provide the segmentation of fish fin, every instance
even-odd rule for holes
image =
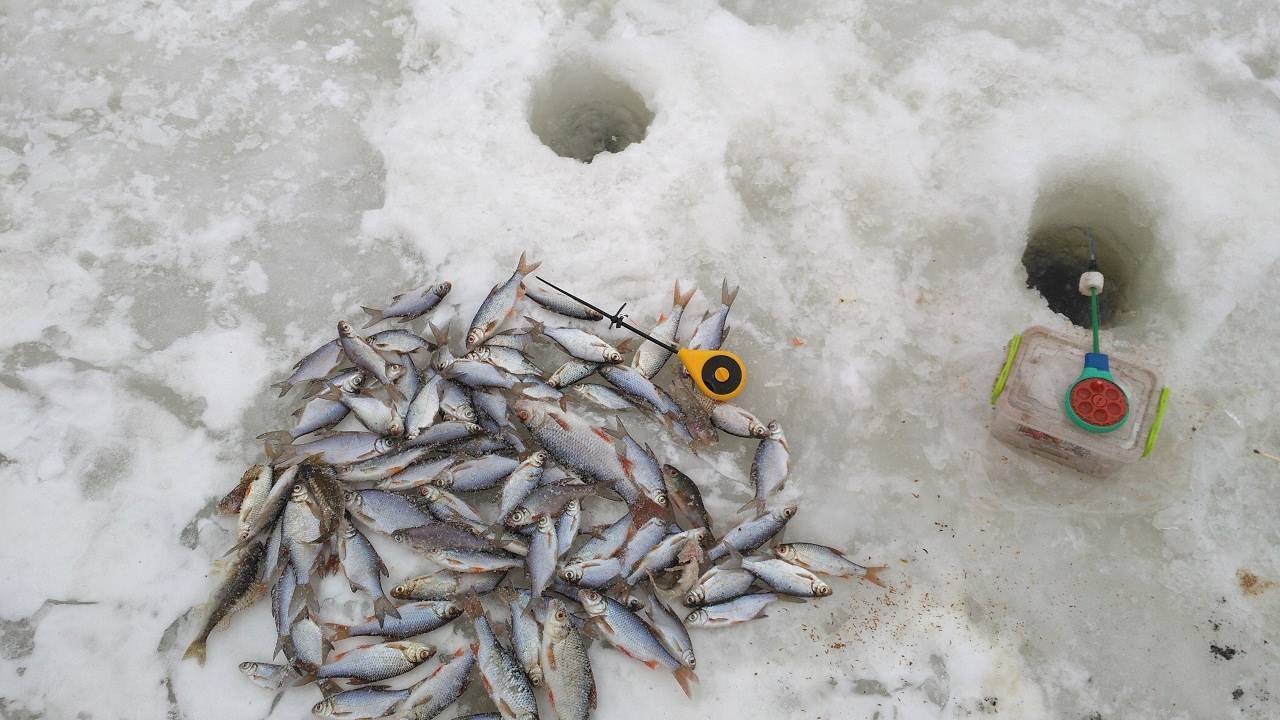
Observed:
[[[681,307],[686,308],[688,304],[697,291],[697,286],[690,289],[685,293],[681,293],[678,279],[675,284],[673,304]]]
[[[630,351],[633,343],[633,338],[626,338],[621,342],[616,345],[616,349],[621,353],[625,353]]]
[[[341,692],[342,688],[336,681],[330,680],[323,680],[318,683],[318,686],[322,693],[326,697]]]
[[[428,320],[427,326],[432,336],[432,340],[437,347],[447,346],[449,342],[449,325],[442,328]]]
[[[660,664],[655,660],[641,660],[639,661],[651,670],[655,670],[659,668]],[[634,658],[638,660],[640,658]]]
[[[546,415],[564,430],[568,431],[571,427],[567,420],[559,413],[551,412]]]
[[[279,430],[262,433],[256,438],[264,441],[264,449],[269,459],[273,461],[277,459],[283,453],[284,449],[292,444],[294,439],[288,430]]]
[[[382,385],[387,394],[389,399],[394,403],[403,403],[408,401],[402,390],[393,383]],[[404,365],[388,365],[388,368],[396,367],[401,368],[401,373],[404,372]]]
[[[732,306],[739,289],[736,285],[731,291],[725,278],[722,282],[722,288],[721,301],[723,305]]]
[[[526,262],[526,255],[523,251],[518,263],[517,273],[524,275],[527,275],[535,271],[543,263],[539,262]]]
[[[794,596],[781,593],[775,593],[776,597],[776,601],[780,602],[798,604],[802,604],[807,602],[813,598]],[[767,617],[762,614],[756,617]]]
[[[369,319],[361,329],[365,329],[384,321],[384,315],[383,311],[365,306],[361,306],[361,308],[365,313],[369,315]]]
[[[278,398],[283,397],[292,389],[293,386],[287,379],[279,382],[271,384],[270,387],[279,390]]]
[[[688,698],[692,699],[692,694],[690,686],[690,682],[696,682],[699,680],[691,668],[682,666],[672,671],[677,682]]]
[[[736,512],[739,514],[743,513],[754,507],[755,509],[755,516],[758,517],[762,515],[765,511],[766,504],[764,500],[752,497],[752,499],[738,508]]]
[[[324,623],[323,627],[331,631],[332,635],[332,640],[339,641],[351,637],[350,632],[350,627],[348,626],[335,623]]]
[[[374,612],[379,622],[379,626],[383,628],[386,615],[390,615],[397,619],[401,618],[396,605],[389,600],[386,596],[380,596],[374,600]]]
[[[541,322],[534,318],[526,315],[524,318],[530,325],[529,330],[529,334],[538,337],[545,337],[545,325]]]
[[[337,386],[329,385],[323,392],[319,393],[316,397],[327,400],[337,402],[341,402],[343,398],[343,393]]]
[[[284,692],[282,689],[275,694],[269,707],[267,715],[268,717],[272,714],[282,698],[283,698]]]
[[[466,615],[473,619],[484,615],[484,609],[479,597],[474,589],[468,589],[458,603],[461,607]]]
[[[289,635],[278,635],[275,648],[270,658],[274,659],[284,649],[286,644],[290,639]]]
[[[883,565],[879,566],[869,566],[865,568],[866,572],[861,578],[876,585],[883,588],[887,587],[879,577],[879,573],[887,569],[887,566]]]
[[[184,660],[190,658],[195,658],[200,666],[205,664],[207,656],[207,636],[196,639],[189,645],[183,656]]]

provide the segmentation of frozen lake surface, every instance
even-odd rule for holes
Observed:
[[[0,718],[263,718],[272,698],[239,675],[238,661],[266,659],[275,638],[264,602],[212,637],[208,666],[178,660],[195,627],[181,616],[209,593],[208,564],[228,546],[227,524],[210,519],[211,505],[260,454],[255,435],[280,426],[294,407],[269,389],[300,355],[331,337],[333,322],[423,282],[449,278],[457,287],[438,316],[468,314],[527,248],[549,277],[648,320],[669,301],[672,280],[697,284],[696,316],[726,276],[740,287],[729,346],[751,362],[750,388],[738,403],[785,425],[794,460],[786,494],[801,506],[788,535],[846,548],[857,560],[888,564],[888,590],[839,582],[834,597],[730,630],[696,632],[699,683],[691,703],[669,678],[599,649],[600,718],[1272,718],[1280,716],[1280,463],[1254,451],[1280,455],[1280,236],[1280,11],[1274,2],[819,2],[507,2],[472,0],[9,3],[0,14],[0,501]],[[1093,228],[1103,245],[1113,309],[1103,344],[1149,361],[1173,392],[1155,455],[1107,480],[1092,480],[1004,449],[989,439],[987,394],[1010,335],[1033,323],[1068,332],[1072,324],[1027,283],[1026,246],[1052,249],[1070,225]],[[725,520],[746,498],[751,443],[725,443],[683,468],[708,486],[716,516]],[[312,687],[289,693],[271,717],[302,717],[320,696]]]

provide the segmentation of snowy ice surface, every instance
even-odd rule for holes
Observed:
[[[441,315],[467,313],[527,248],[551,278],[647,318],[664,306],[676,277],[700,287],[694,318],[726,277],[741,286],[729,345],[751,362],[751,386],[739,403],[785,425],[795,461],[786,493],[802,506],[788,535],[844,547],[856,558],[889,564],[890,591],[841,582],[830,600],[772,610],[771,618],[732,630],[696,632],[700,682],[690,703],[667,676],[596,650],[602,718],[1270,718],[1280,715],[1279,464],[1253,449],[1280,455],[1280,264],[1280,11],[1274,2],[895,2],[374,0],[370,2],[14,2],[0,12],[0,564],[0,718],[262,718],[272,698],[239,675],[237,661],[267,658],[273,638],[265,602],[214,635],[206,668],[178,658],[196,628],[183,614],[209,593],[208,566],[228,544],[226,523],[210,519],[211,503],[260,453],[253,436],[280,425],[293,406],[266,387],[332,333],[333,322],[418,283],[449,278],[456,287]],[[1113,234],[1129,265],[1103,269],[1128,281],[1125,308],[1103,342],[1150,360],[1174,391],[1156,454],[1109,480],[1093,480],[1006,450],[989,439],[987,393],[1009,335],[1032,323],[1070,329],[1026,283],[1020,257],[1029,236],[1057,222]],[[684,468],[705,483],[722,523],[744,499],[751,443],[727,442]],[[574,133],[616,121],[624,134],[653,117],[641,141],[587,164],[554,154],[530,128],[532,114],[541,132],[580,148]],[[302,717],[319,695],[312,687],[289,693],[272,717]],[[334,615],[360,609],[336,584]],[[593,117],[570,118],[583,99],[594,99]]]

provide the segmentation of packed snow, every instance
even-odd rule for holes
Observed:
[[[211,638],[207,667],[179,660],[212,585],[209,566],[229,545],[229,523],[212,517],[214,502],[262,452],[255,435],[281,426],[295,406],[269,388],[302,355],[333,336],[333,323],[425,282],[451,279],[456,287],[436,317],[466,316],[527,249],[548,278],[649,321],[669,302],[673,280],[699,286],[690,317],[718,298],[721,278],[740,286],[727,345],[750,363],[749,389],[736,403],[785,426],[794,462],[786,496],[801,506],[787,534],[845,548],[857,562],[888,564],[887,589],[838,581],[832,599],[771,609],[769,618],[729,630],[695,631],[699,679],[691,702],[669,678],[604,649],[593,650],[602,718],[1270,718],[1280,715],[1280,493],[1280,362],[1280,9],[1272,2],[897,2],[373,0],[369,2],[109,2],[14,4],[0,13],[0,556],[0,716],[7,718],[263,718],[273,698],[240,675],[237,662],[268,659],[274,639],[267,602],[239,615]],[[1103,343],[1157,368],[1173,397],[1154,455],[1108,479],[1089,478],[1007,449],[990,439],[988,393],[1010,335],[1034,323],[1086,337],[1027,284],[1024,251],[1066,236],[1071,225],[1097,232],[1115,305]],[[720,525],[749,497],[750,442],[729,439],[695,459],[661,444],[701,484]],[[312,687],[288,692],[271,717],[303,717],[320,695]],[[364,609],[338,583],[330,613],[350,618]],[[466,622],[432,636],[445,648],[465,641]],[[464,709],[488,707],[474,686]]]

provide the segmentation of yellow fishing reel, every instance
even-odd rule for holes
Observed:
[[[747,375],[745,365],[736,354],[725,350],[706,350],[683,348],[678,348],[675,353],[701,392],[716,401],[725,402],[737,396],[744,389]]]
[[[621,312],[625,304],[613,313],[609,313],[538,276],[539,281],[608,319],[614,327],[626,329],[676,355],[688,372],[700,392],[715,401],[724,402],[735,398],[744,389],[747,375],[745,364],[735,353],[723,350],[681,348],[653,337],[625,321]]]

